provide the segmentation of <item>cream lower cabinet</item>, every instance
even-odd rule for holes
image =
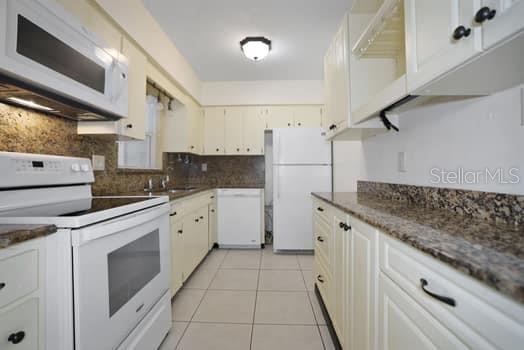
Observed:
[[[210,249],[210,227],[209,208],[213,205],[214,191],[196,194],[190,197],[177,200],[171,202],[171,210],[170,214],[171,218],[171,268],[172,272],[171,291],[173,297],[195,269],[205,257]]]
[[[217,242],[218,244],[217,232],[218,222],[216,201],[213,202],[213,203],[208,206],[209,229],[208,242],[208,248],[210,251]]]
[[[343,349],[361,350],[372,349],[402,350],[409,349],[520,349],[524,341],[524,306],[428,255],[390,236],[318,199],[313,199],[314,234],[317,239],[315,246],[315,263],[316,285],[329,314],[333,326]],[[446,297],[449,302],[441,301],[428,293]]]

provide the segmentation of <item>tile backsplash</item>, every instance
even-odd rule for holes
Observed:
[[[0,151],[47,154],[83,157],[91,158],[93,154],[104,155],[106,160],[105,171],[96,171],[92,192],[96,195],[122,194],[132,192],[141,191],[149,178],[153,178],[155,186],[159,184],[162,177],[169,173],[173,185],[246,186],[264,186],[264,156],[248,156],[244,157],[230,156],[217,156],[209,157],[191,155],[192,164],[179,163],[177,154],[164,154],[164,170],[147,171],[117,169],[117,152],[116,135],[77,135],[77,123],[74,121],[0,103]],[[208,172],[201,172],[201,163],[207,163]]]

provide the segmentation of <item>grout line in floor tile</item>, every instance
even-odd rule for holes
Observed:
[[[260,274],[263,254],[260,254],[259,263],[259,267],[257,275],[257,285],[255,295],[255,300],[253,314],[253,318],[252,322],[250,340],[250,344],[249,349],[251,350],[253,346],[253,340],[254,328],[256,312],[257,300],[258,296],[258,292],[260,280]]]
[[[324,348],[324,350],[326,350],[326,345],[324,340],[322,336],[322,333],[320,327],[319,321],[315,312],[314,311],[315,309],[313,305],[313,301],[310,299],[312,298],[311,294],[307,288],[307,283],[306,283],[304,274],[302,271],[302,275],[304,282],[304,283],[306,286],[307,293],[310,304],[316,324],[317,329],[321,340],[321,342]]]

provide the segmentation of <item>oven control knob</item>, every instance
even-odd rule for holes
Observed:
[[[74,172],[78,172],[82,169],[80,169],[80,165],[76,163],[75,163],[71,165],[71,170]]]
[[[89,172],[90,168],[88,164],[82,164],[81,166],[81,170],[84,172]]]

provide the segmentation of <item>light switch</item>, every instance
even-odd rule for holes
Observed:
[[[104,171],[105,169],[105,156],[99,155],[94,155],[92,156],[92,160],[93,170],[96,171]]]
[[[202,162],[201,167],[202,172],[207,172],[207,163],[203,163]]]

